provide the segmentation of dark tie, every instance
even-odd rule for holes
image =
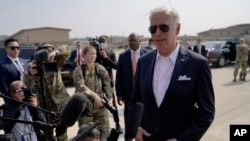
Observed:
[[[80,50],[78,50],[77,57],[77,64],[78,66],[81,65],[81,59]]]
[[[132,60],[133,76],[134,77],[136,70],[137,58],[135,50],[133,53]]]
[[[16,59],[14,62],[16,63],[17,68],[20,73],[20,80],[23,80],[23,68]]]

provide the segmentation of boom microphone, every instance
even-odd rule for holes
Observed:
[[[80,139],[84,137],[90,133],[95,127],[99,125],[100,122],[98,120],[94,122],[87,125],[88,126],[79,131],[77,136],[76,136],[70,141],[80,141]]]
[[[130,138],[135,138],[136,135],[141,122],[142,117],[143,113],[143,108],[144,108],[142,103],[138,102],[137,102],[134,107],[133,113],[132,114],[129,120],[128,128],[127,128],[128,130],[126,136]]]
[[[64,108],[59,116],[59,123],[56,129],[56,132],[57,136],[61,135],[66,131],[67,127],[74,125],[74,124],[78,119],[81,116],[87,111],[91,111],[92,109],[92,105],[84,92],[77,92],[72,96]]]

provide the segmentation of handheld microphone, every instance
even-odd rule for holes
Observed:
[[[135,138],[136,135],[141,122],[142,117],[143,113],[143,111],[144,107],[142,103],[138,102],[137,102],[134,107],[133,113],[132,114],[129,120],[128,128],[127,128],[128,130],[125,136],[129,137],[130,138]]]

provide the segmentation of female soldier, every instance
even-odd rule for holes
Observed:
[[[93,46],[89,45],[83,49],[83,57],[86,63],[82,65],[77,67],[74,71],[73,76],[73,82],[77,92],[79,91],[83,91],[86,93],[87,97],[93,101],[93,115],[91,116],[84,116],[78,120],[79,126],[79,127],[84,124],[98,120],[100,122],[99,129],[101,134],[100,135],[101,141],[106,141],[110,133],[110,129],[109,116],[108,110],[104,107],[103,102],[104,102],[102,97],[107,96],[109,100],[108,102],[111,106],[112,104],[112,89],[110,85],[110,81],[111,81],[108,73],[105,68],[101,65],[97,63],[95,63],[96,57],[97,57],[96,50]]]

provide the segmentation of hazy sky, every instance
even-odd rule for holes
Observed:
[[[113,35],[127,36],[132,32],[136,32],[145,36],[150,36],[147,29],[149,25],[149,12],[154,8],[160,6],[168,5],[173,7],[179,11],[182,26],[180,35],[197,35],[197,33],[208,30],[212,28],[222,28],[237,24],[250,23],[250,0],[0,0],[0,35],[11,35],[23,29],[46,27],[45,26],[71,29],[70,34],[70,38],[91,36],[92,37],[102,34]]]

